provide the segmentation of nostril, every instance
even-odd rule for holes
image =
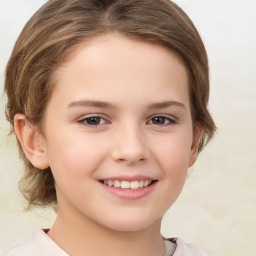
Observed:
[[[144,163],[146,160],[146,158],[138,158],[140,159],[134,158],[121,158],[116,160],[118,161],[116,162],[130,164],[140,163]]]
[[[114,161],[121,163],[133,164],[136,163],[143,163],[148,159],[150,154],[149,153],[148,149],[145,147],[133,145],[126,145],[126,144],[122,146],[124,147],[114,147],[112,152],[111,150],[111,156]]]

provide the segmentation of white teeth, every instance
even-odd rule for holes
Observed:
[[[103,180],[104,185],[113,186],[117,188],[130,189],[136,189],[145,187],[149,186],[152,182],[153,181],[147,180],[134,181],[130,182],[128,181],[110,180]]]
[[[139,181],[139,188],[142,188],[144,185],[144,181]]]
[[[116,180],[114,182],[114,187],[120,187],[121,184],[120,181]]]
[[[108,186],[113,186],[114,182],[110,180],[108,180],[107,183]]]
[[[148,180],[144,181],[144,185],[143,183],[144,187],[147,187],[149,185],[149,181]]]
[[[139,187],[139,182],[137,181],[132,181],[130,184],[130,188],[133,189],[138,189]]]
[[[121,188],[126,188],[126,189],[130,188],[130,182],[128,181],[121,181]]]

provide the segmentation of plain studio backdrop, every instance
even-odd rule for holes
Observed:
[[[195,243],[213,250],[221,255],[244,256],[256,256],[256,250],[255,242],[256,234],[256,88],[256,0],[175,0],[192,19],[202,36],[208,52],[211,72],[211,86],[210,109],[218,127],[217,133],[214,139],[200,155],[197,162],[191,170],[191,174],[179,199],[165,215],[162,227],[162,233],[166,236],[178,236],[189,242]],[[4,117],[4,111],[5,97],[1,97],[0,110],[0,252],[32,234],[34,229],[38,227],[48,227],[52,224],[55,214],[50,210],[38,210],[27,213],[22,212],[25,203],[18,189],[17,184],[23,170],[22,164],[19,160],[15,142],[12,136],[8,137],[9,127]],[[43,4],[46,0],[0,0],[0,92],[2,96],[4,77],[4,70],[14,44],[17,37],[26,22],[37,9]]]

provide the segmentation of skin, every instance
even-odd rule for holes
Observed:
[[[81,45],[56,72],[57,85],[47,107],[44,125],[43,135],[30,127],[22,114],[15,115],[15,127],[17,135],[27,156],[36,167],[43,168],[50,166],[55,179],[58,202],[58,215],[54,225],[48,234],[58,245],[71,255],[102,255],[103,250],[105,255],[165,255],[165,247],[160,231],[161,220],[164,213],[175,201],[179,195],[186,179],[188,169],[196,160],[198,143],[202,132],[199,128],[197,134],[193,134],[188,88],[188,77],[183,63],[176,54],[160,46],[131,39],[118,34],[109,34],[88,41]],[[144,197],[134,200],[124,199],[107,192],[99,181],[111,177],[122,176],[146,175],[157,181],[152,191]],[[92,121],[92,116],[97,118]]]

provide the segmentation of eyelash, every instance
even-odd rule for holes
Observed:
[[[174,118],[170,118],[169,116],[161,115],[157,115],[152,117],[151,117],[149,121],[146,123],[150,122],[155,119],[155,120],[158,119],[163,119],[164,121],[164,123],[162,124],[156,124],[152,123],[152,125],[162,126],[166,126],[173,125],[177,123],[175,119],[174,121]],[[168,123],[165,122],[167,121]]]
[[[96,128],[99,126],[109,123],[106,119],[100,116],[96,115],[92,115],[84,118],[80,120],[78,120],[78,123],[80,123],[88,127]],[[147,123],[147,124],[159,126],[166,126],[173,125],[177,123],[175,119],[162,115],[158,115],[151,117]],[[153,119],[154,120],[156,121],[156,119],[159,119],[165,122],[158,124],[154,123]],[[95,122],[97,123],[95,124],[89,124],[90,121]]]
[[[104,118],[100,116],[94,115],[90,116],[89,116],[82,119],[77,122],[85,125],[89,127],[98,127],[99,125],[103,125],[109,122]],[[89,124],[88,121],[93,121],[91,120],[96,119],[100,122],[96,124]]]

